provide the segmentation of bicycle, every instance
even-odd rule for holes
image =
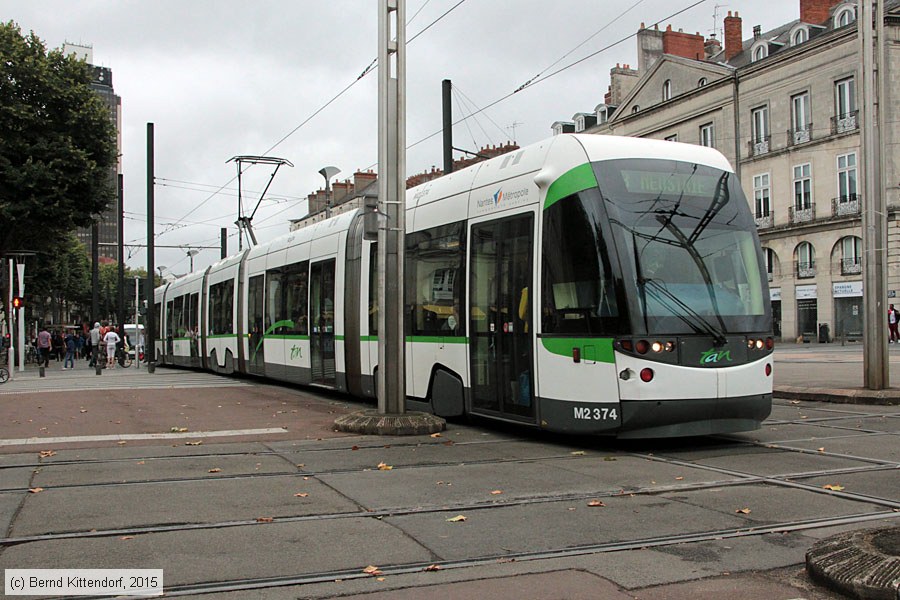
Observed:
[[[6,368],[0,367],[0,384],[6,383],[9,380],[10,376],[9,372]]]
[[[126,368],[130,367],[133,363],[133,359],[130,355],[125,349],[121,348],[117,348],[115,354],[115,360],[121,367]]]

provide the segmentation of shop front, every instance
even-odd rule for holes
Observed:
[[[817,324],[818,311],[817,300],[817,286],[814,284],[810,285],[796,286],[797,318],[798,335],[802,337],[804,343],[808,343],[816,340],[818,335]]]
[[[863,334],[863,281],[833,283],[833,292],[835,317],[834,326],[835,338],[847,341],[855,341],[862,340]]]

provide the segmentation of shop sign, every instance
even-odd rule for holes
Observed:
[[[817,286],[814,284],[810,285],[804,285],[796,287],[796,299],[817,299]]]
[[[770,288],[770,300],[773,301],[781,301],[781,288]]]
[[[833,298],[860,297],[863,295],[863,281],[857,281],[855,282],[833,282]]]

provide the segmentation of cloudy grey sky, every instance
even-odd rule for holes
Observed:
[[[286,233],[288,219],[306,215],[306,196],[324,184],[317,170],[329,164],[341,168],[340,180],[377,163],[377,75],[370,73],[314,118],[308,118],[361,75],[377,55],[377,0],[369,0],[26,0],[0,0],[0,19],[16,21],[24,31],[33,30],[51,48],[67,42],[93,45],[93,63],[112,68],[115,92],[122,97],[126,243],[146,243],[146,123],[155,123],[157,244],[174,245],[218,245],[219,227],[230,227],[229,251],[236,251],[237,183],[213,195],[236,174],[229,157],[245,154],[285,157],[296,166],[280,170],[253,222],[261,242]],[[441,80],[453,80],[455,119],[503,98],[540,73],[547,75],[590,54],[596,55],[516,94],[454,128],[454,146],[469,149],[516,140],[521,146],[548,137],[553,120],[569,120],[575,112],[590,111],[601,101],[609,83],[609,69],[617,63],[637,65],[634,37],[618,42],[636,32],[642,22],[709,35],[729,10],[740,12],[745,40],[757,24],[765,31],[800,17],[798,0],[466,0],[407,0],[408,39],[430,27],[407,48],[407,144],[413,144],[440,130]],[[408,149],[407,170],[410,175],[442,164],[440,134]],[[185,250],[158,248],[156,262],[179,274],[189,270]],[[271,171],[257,166],[244,175],[244,189],[253,206]],[[195,259],[195,269],[217,261],[219,250],[203,250]],[[135,247],[126,263],[135,268],[146,264],[146,252]]]

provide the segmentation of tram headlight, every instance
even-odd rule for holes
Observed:
[[[662,343],[657,341],[656,341],[652,343],[651,348],[653,352],[658,353],[663,351],[664,347]]]
[[[665,348],[666,352],[672,352],[675,350],[675,346],[674,342],[669,341],[665,343]]]
[[[761,350],[763,349],[764,345],[764,341],[761,339],[757,340],[756,339],[755,345],[756,349]]]

